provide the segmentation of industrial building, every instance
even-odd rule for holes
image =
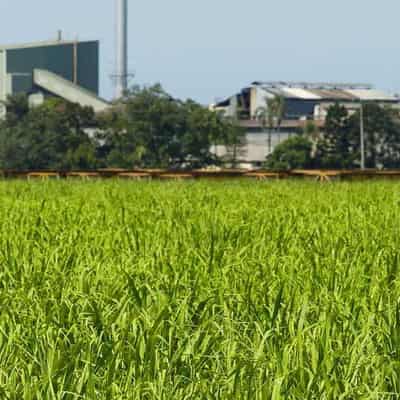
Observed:
[[[24,93],[28,95],[30,104],[34,106],[42,103],[47,96],[55,96],[85,106],[91,106],[95,112],[101,112],[109,108],[109,103],[99,97],[99,41],[68,41],[62,40],[61,30],[58,36],[58,40],[17,45],[0,46],[0,118],[5,116],[6,110],[4,103],[10,95]],[[121,98],[128,88],[128,0],[115,0],[116,34],[116,70],[114,76],[115,80],[116,98]]]
[[[246,141],[240,153],[240,160],[243,166],[254,166],[261,165],[276,145],[293,135],[297,134],[302,131],[307,121],[313,121],[318,128],[323,129],[328,108],[335,103],[339,103],[348,109],[350,113],[360,108],[360,103],[371,102],[390,105],[394,107],[400,107],[400,98],[375,89],[371,85],[365,84],[286,82],[255,82],[238,93],[224,100],[214,103],[210,108],[228,117],[238,118],[241,126],[246,129]],[[268,112],[268,100],[278,96],[284,98],[284,112],[279,131],[270,127],[265,128],[257,117],[259,110],[263,109]],[[223,146],[217,146],[214,150],[219,156],[223,156],[227,151]]]
[[[26,93],[32,106],[42,103],[47,96],[56,96],[72,102],[78,103],[84,106],[91,106],[98,113],[108,108],[108,103],[99,97],[99,41],[63,41],[60,36],[59,40],[20,45],[10,45],[0,47],[0,101],[2,105],[0,109],[0,115],[4,116],[5,112],[4,102],[8,96],[20,93]]]

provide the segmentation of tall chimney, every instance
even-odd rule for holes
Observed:
[[[116,98],[121,98],[128,88],[128,42],[128,0],[116,0],[116,29],[117,33],[116,54]]]

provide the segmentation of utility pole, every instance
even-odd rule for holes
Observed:
[[[73,45],[73,83],[77,85],[78,83],[78,39],[76,39]]]
[[[361,155],[360,166],[363,171],[365,168],[365,144],[364,125],[364,119],[363,104],[361,98],[360,101],[360,151]]]

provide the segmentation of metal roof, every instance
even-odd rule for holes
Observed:
[[[98,40],[88,40],[84,41],[74,40],[69,41],[61,40],[62,41],[56,40],[52,40],[50,41],[41,41],[22,44],[18,44],[0,45],[0,51],[5,50],[22,49],[26,48],[45,47],[50,46],[69,45],[77,43],[83,43],[94,42]]]
[[[322,99],[327,100],[356,100],[357,98],[347,91],[334,89],[315,89],[309,91],[317,95]]]
[[[387,94],[382,91],[373,89],[374,90],[364,90],[361,89],[357,90],[345,90],[357,99],[365,100],[386,101],[396,101],[400,100],[397,97],[390,95]]]
[[[338,89],[342,90],[351,89],[373,89],[372,85],[364,83],[354,83],[324,82],[312,82],[290,81],[256,81],[251,84],[254,86],[261,86],[267,88],[290,88],[313,89]]]
[[[281,88],[282,92],[284,93],[285,97],[296,98],[307,100],[321,100],[321,97],[311,92],[311,91],[300,88]]]
[[[282,96],[287,99],[293,99],[315,101],[357,101],[361,100],[370,101],[379,101],[396,102],[400,101],[398,97],[386,93],[380,90],[369,88],[361,88],[355,89],[350,86],[345,86],[341,89],[330,87],[315,89],[317,88],[291,87],[287,86],[273,87],[261,85],[257,85],[256,87],[268,93],[278,96]]]

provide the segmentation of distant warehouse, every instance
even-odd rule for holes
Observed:
[[[360,102],[375,102],[389,105],[393,107],[400,107],[400,98],[375,89],[371,85],[363,84],[284,82],[254,82],[251,86],[243,89],[238,93],[226,99],[211,105],[211,109],[221,112],[226,116],[238,118],[241,124],[246,130],[246,142],[240,153],[240,161],[247,166],[255,166],[260,165],[279,142],[299,133],[308,121],[313,121],[317,127],[323,129],[328,108],[338,102],[352,112],[360,108]],[[260,118],[260,111],[268,114],[268,105],[270,100],[278,97],[283,99],[283,108],[282,119],[278,130],[270,126],[265,129]],[[214,151],[219,155],[223,155],[226,151],[223,146],[217,146]]]
[[[47,96],[54,96],[63,98],[69,101],[93,107],[96,112],[102,111],[108,107],[108,103],[98,97],[99,91],[99,41],[88,41],[84,42],[60,40],[19,45],[0,46],[0,102],[6,101],[8,96],[20,93],[28,94],[31,105],[40,104]],[[0,110],[0,114],[4,115],[5,109],[3,105]]]

